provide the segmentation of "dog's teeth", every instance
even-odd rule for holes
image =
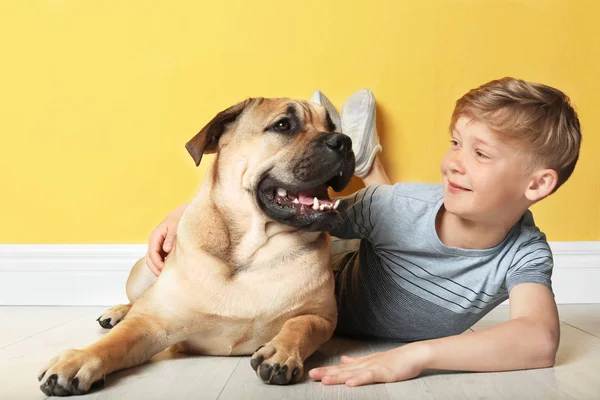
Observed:
[[[342,170],[341,172],[340,170],[339,176],[342,176],[343,174]]]
[[[326,206],[323,204],[322,203],[319,207],[320,212],[321,211],[325,211],[324,210]]]
[[[300,201],[296,198],[294,198],[293,201],[293,203],[298,204],[299,202]]]
[[[287,191],[286,190],[282,188],[278,188],[277,190],[277,194],[282,197],[285,197],[287,195]]]
[[[340,203],[340,200],[338,199],[333,206],[333,209],[336,210],[337,210],[338,207]]]
[[[319,202],[317,197],[314,197],[313,210],[315,210],[315,211],[319,210]]]

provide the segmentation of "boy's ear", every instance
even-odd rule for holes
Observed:
[[[533,202],[536,202],[544,198],[553,193],[558,181],[558,176],[556,171],[552,169],[543,169],[534,172],[525,191],[525,195],[527,199]]]

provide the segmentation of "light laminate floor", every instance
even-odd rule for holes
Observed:
[[[410,381],[353,388],[342,386],[326,386],[308,379],[296,385],[283,387],[266,385],[260,382],[250,367],[249,357],[216,357],[180,356],[164,352],[157,355],[148,364],[111,375],[104,389],[85,395],[85,399],[248,399],[396,399],[401,400],[506,399],[574,399],[589,400],[600,399],[600,304],[590,305],[559,305],[561,324],[561,342],[555,367],[547,369],[498,373],[429,373]],[[82,347],[100,338],[106,331],[100,328],[95,320],[106,307],[0,307],[0,399],[42,399],[46,396],[39,390],[36,375],[43,363],[65,349]],[[379,342],[365,342],[334,339],[325,345],[307,361],[306,369],[319,365],[337,364],[341,354],[360,355],[388,349],[399,344]],[[472,328],[477,330],[508,319],[508,307],[500,306]]]

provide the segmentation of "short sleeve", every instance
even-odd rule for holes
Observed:
[[[385,210],[388,210],[393,197],[394,185],[371,185],[359,191],[354,194],[340,199],[340,209],[346,210],[330,232],[333,236],[344,239],[367,239],[380,223],[385,214]]]
[[[537,283],[542,284],[552,289],[551,282],[551,278],[553,266],[553,258],[551,249],[543,233],[537,231],[533,236],[520,246],[516,253],[511,267],[508,269],[505,281],[506,288],[509,293],[517,285],[523,283]]]

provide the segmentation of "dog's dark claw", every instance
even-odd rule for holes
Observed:
[[[260,367],[259,374],[262,380],[264,381],[268,381],[270,378],[273,367],[271,365],[267,364],[261,364]]]
[[[52,396],[54,394],[54,390],[58,377],[55,373],[47,379],[45,383],[40,386],[40,388],[44,394],[48,396]]]
[[[299,372],[300,372],[298,368],[295,368],[292,373],[291,380],[291,382],[295,382],[298,378],[299,376]]]
[[[257,352],[265,346],[264,344],[260,346],[254,351]]]
[[[288,367],[289,366],[285,365],[284,366],[280,368],[276,368],[274,373],[271,379],[271,383],[279,385],[283,385],[288,384],[287,375]],[[276,366],[279,367],[278,363]]]
[[[110,329],[114,326],[111,325],[111,318],[107,318],[107,319],[98,321],[101,327],[106,329]]]
[[[38,374],[38,381],[41,381],[45,375],[47,371],[43,371],[39,376]]]
[[[95,389],[99,389],[104,387],[105,385],[105,379],[103,378],[96,381],[91,385],[90,390]]]
[[[72,388],[76,390],[78,390],[79,380],[79,378],[74,378],[71,383]]]
[[[264,359],[265,358],[261,355],[260,355],[255,358],[252,358],[251,361],[251,366],[254,371],[258,370],[257,369],[262,363]]]
[[[61,396],[67,396],[71,394],[70,392],[60,385],[58,383],[54,388],[54,395]]]

